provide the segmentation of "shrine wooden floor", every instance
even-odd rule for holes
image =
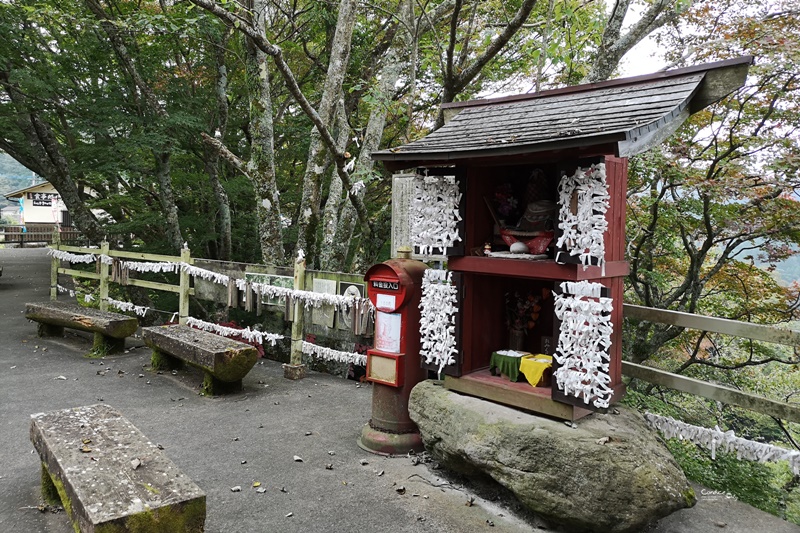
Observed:
[[[512,382],[501,376],[492,376],[488,367],[457,378],[445,375],[444,385],[447,389],[527,410],[537,414],[545,415],[565,420],[577,420],[591,413],[589,410],[555,401],[551,399],[551,387],[533,387],[527,382]]]

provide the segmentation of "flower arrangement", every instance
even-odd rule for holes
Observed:
[[[505,297],[506,303],[506,316],[507,326],[509,330],[517,330],[526,331],[534,328],[538,319],[541,309],[541,305],[545,292],[540,296],[531,291],[524,293],[516,291],[512,293],[506,293]]]
[[[496,188],[494,194],[494,201],[496,208],[498,214],[503,217],[510,217],[515,211],[518,204],[518,200],[514,195],[512,187],[510,183],[503,183]]]

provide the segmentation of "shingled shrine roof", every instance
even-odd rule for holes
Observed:
[[[547,151],[602,145],[612,146],[616,156],[635,155],[661,142],[672,133],[693,113],[722,98],[742,85],[753,58],[748,56],[740,58],[640,76],[502,98],[447,104],[443,106],[446,116],[453,116],[445,125],[420,140],[395,148],[373,152],[372,157],[395,168],[422,163],[452,164],[457,160],[528,154]]]

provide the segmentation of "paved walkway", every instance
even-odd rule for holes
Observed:
[[[28,438],[29,414],[102,402],[117,408],[150,439],[164,446],[168,456],[207,493],[207,532],[442,532],[467,533],[475,531],[536,532],[532,518],[523,516],[509,499],[481,491],[489,500],[476,497],[473,506],[465,505],[478,487],[465,487],[447,479],[430,464],[419,464],[407,457],[389,459],[368,454],[356,446],[356,439],[371,410],[371,387],[316,372],[298,383],[283,379],[280,363],[262,360],[244,380],[245,393],[213,399],[197,395],[201,374],[181,370],[177,376],[148,372],[149,352],[134,341],[128,353],[93,361],[82,356],[91,348],[86,336],[70,335],[62,339],[37,339],[35,325],[24,319],[24,302],[48,300],[49,262],[43,249],[0,249],[0,262],[6,267],[0,280],[0,533],[70,533],[72,529],[64,513],[39,512],[39,461]],[[732,532],[800,533],[800,529],[735,501],[703,496],[696,508],[680,512],[659,523],[654,533],[725,531]],[[268,491],[258,494],[251,486],[257,480]],[[241,492],[230,491],[240,485]]]

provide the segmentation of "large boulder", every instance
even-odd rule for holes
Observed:
[[[593,414],[576,422],[574,426],[447,390],[434,380],[418,383],[411,393],[409,407],[411,417],[419,427],[426,449],[448,469],[467,475],[485,474],[512,491],[523,505],[553,524],[572,531],[615,533],[639,531],[649,523],[680,509],[693,506],[696,498],[682,471],[657,435],[637,412],[619,407],[614,414]]]

